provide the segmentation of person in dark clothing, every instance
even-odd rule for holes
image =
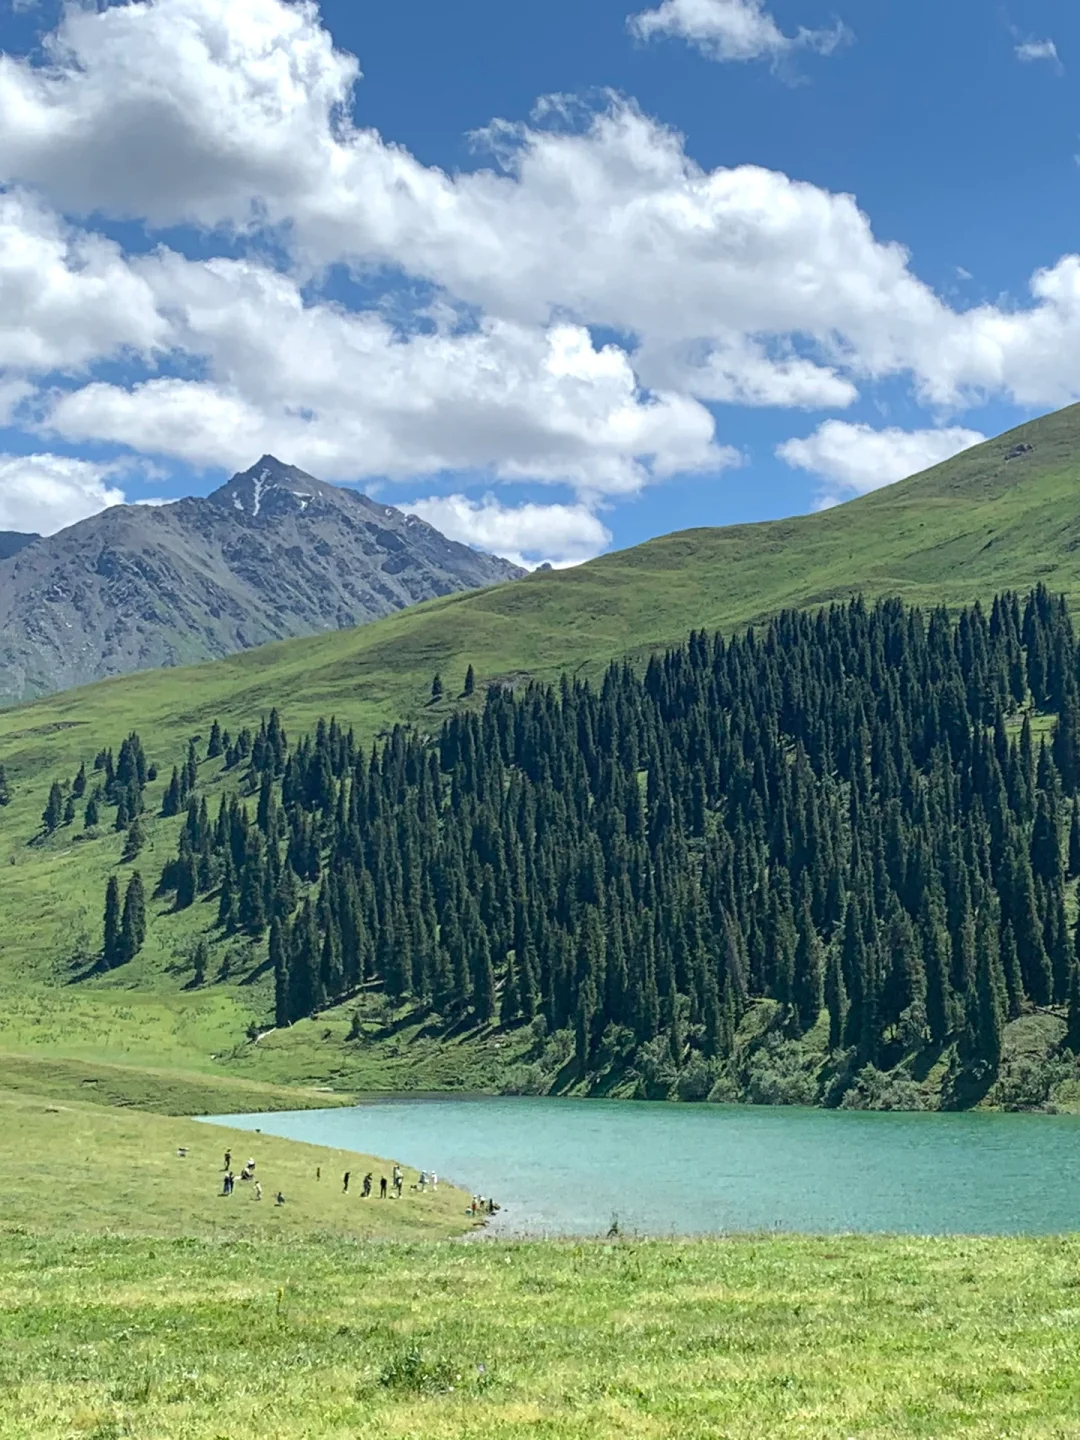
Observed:
[[[362,1191],[362,1198],[369,1198],[372,1186],[372,1175],[369,1171],[364,1177]]]
[[[224,1162],[223,1169],[227,1172],[229,1171],[231,1164],[231,1150],[227,1149],[224,1154]]]
[[[285,1198],[280,1189],[277,1193],[275,1203],[277,1206],[281,1206],[285,1204]]]
[[[343,1193],[348,1193],[351,1172],[345,1171],[343,1178]]]
[[[387,1178],[383,1175],[380,1180],[380,1198],[384,1199],[387,1198]]]

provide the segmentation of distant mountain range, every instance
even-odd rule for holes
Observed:
[[[426,522],[353,491],[326,484],[268,455],[205,498],[187,498],[165,506],[116,506],[48,538],[0,531],[0,703],[10,703],[127,672],[217,658],[271,641],[354,626],[427,599],[521,577],[521,568],[448,539]]]

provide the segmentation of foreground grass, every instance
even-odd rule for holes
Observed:
[[[8,1234],[0,1236],[0,1335],[4,1356],[0,1436],[237,1440],[328,1440],[361,1435],[445,1437],[764,1437],[1062,1437],[1080,1434],[1080,1365],[1077,1360],[1080,1242],[1069,1240],[768,1239],[686,1243],[506,1244],[224,1243]]]
[[[0,1092],[0,1224],[42,1234],[67,1229],[81,1233],[275,1240],[325,1234],[367,1239],[444,1237],[467,1229],[466,1196],[443,1183],[435,1196],[410,1190],[417,1173],[405,1166],[406,1188],[401,1201],[361,1200],[359,1186],[365,1171],[390,1177],[392,1157],[382,1159],[215,1126],[194,1120],[49,1098],[9,1090]],[[231,1197],[222,1196],[223,1151],[231,1148],[235,1173],[254,1157],[263,1197],[256,1201],[254,1185],[238,1182]],[[350,1194],[343,1194],[342,1176],[351,1171]],[[286,1195],[286,1205],[274,1204],[279,1189]]]

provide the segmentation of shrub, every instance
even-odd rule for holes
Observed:
[[[888,1073],[879,1071],[870,1063],[858,1072],[854,1085],[842,1097],[841,1108],[875,1111],[918,1111],[928,1109],[926,1098],[913,1078],[904,1070]]]
[[[754,1055],[750,1061],[746,1087],[746,1098],[753,1104],[784,1105],[814,1105],[818,1097],[818,1081],[813,1071],[806,1068],[803,1050],[794,1042],[786,1042],[770,1037],[765,1046]]]

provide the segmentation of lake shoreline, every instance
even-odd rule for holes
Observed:
[[[330,1110],[205,1117],[209,1122],[382,1155],[446,1177],[468,1192],[493,1196],[502,1209],[488,1233],[514,1238],[541,1236],[601,1237],[613,1232],[658,1238],[758,1234],[857,1234],[966,1235],[1068,1234],[1080,1229],[1080,1209],[1071,1199],[1080,1192],[1080,1118],[991,1112],[869,1112],[801,1107],[702,1106],[586,1100],[569,1107],[556,1100],[481,1096],[416,1098],[397,1095]]]

